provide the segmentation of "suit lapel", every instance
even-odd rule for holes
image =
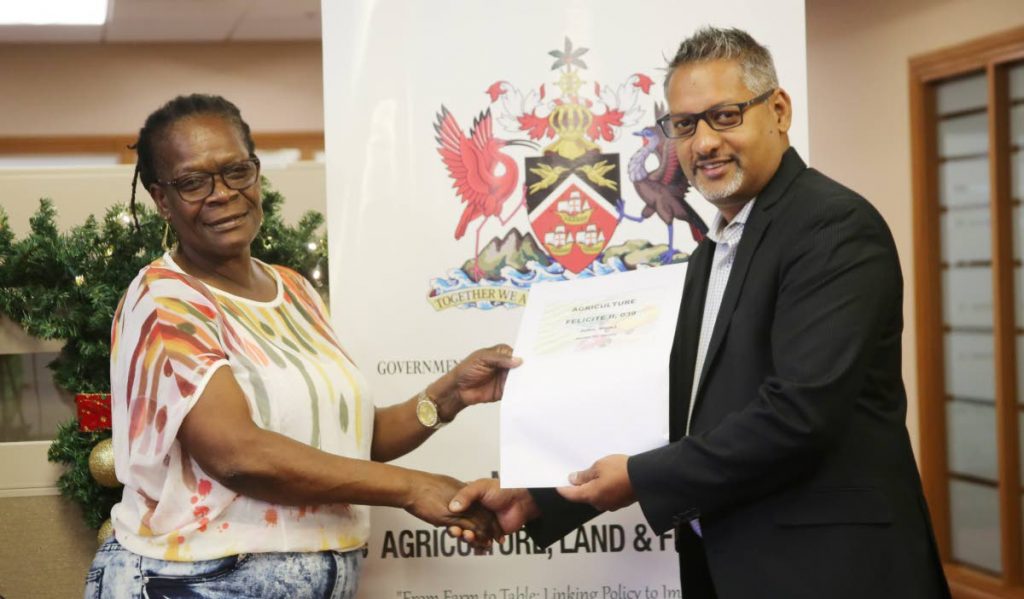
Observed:
[[[790,148],[785,153],[778,169],[773,177],[758,196],[744,229],[717,316],[711,339],[699,379],[693,414],[699,409],[707,374],[713,365],[730,323],[750,266],[757,249],[769,227],[772,217],[772,209],[781,198],[796,177],[807,168],[805,164],[794,149]],[[705,275],[705,290],[708,275]]]
[[[710,366],[713,362],[728,328],[754,253],[770,223],[770,215],[760,210],[756,204],[744,227],[744,229],[717,316],[698,384],[698,399]]]
[[[674,401],[670,401],[670,438],[674,440],[682,437],[685,430],[693,382],[694,368],[702,316],[710,270],[714,253],[714,244],[707,238],[690,257],[679,313],[670,364],[670,388]]]

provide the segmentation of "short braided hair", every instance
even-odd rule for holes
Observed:
[[[174,98],[148,116],[143,127],[139,131],[138,139],[132,148],[137,151],[137,159],[132,185],[130,210],[137,229],[139,225],[136,210],[136,183],[140,179],[147,190],[157,179],[155,163],[155,145],[161,141],[161,137],[171,125],[184,118],[199,115],[211,115],[220,117],[236,126],[241,134],[250,155],[254,155],[255,147],[249,125],[243,120],[237,106],[219,95],[193,94]]]

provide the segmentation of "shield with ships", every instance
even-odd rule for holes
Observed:
[[[527,205],[531,227],[544,250],[567,270],[576,273],[583,271],[600,255],[613,235],[619,220],[615,205],[618,198],[619,181],[618,154],[602,154],[590,152],[574,160],[550,153],[543,157],[526,158]]]

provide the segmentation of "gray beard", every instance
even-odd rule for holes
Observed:
[[[712,203],[731,198],[737,192],[743,181],[744,172],[741,168],[737,167],[733,175],[724,187],[719,187],[715,189],[708,189],[699,182],[700,177],[695,177],[694,186],[703,197],[708,201]]]

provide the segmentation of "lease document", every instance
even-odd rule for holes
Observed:
[[[500,480],[503,488],[566,486],[569,473],[589,467],[599,458],[615,453],[634,454],[667,444],[669,437],[669,361],[687,266],[683,263],[592,278],[536,284],[531,287],[515,345],[515,354],[523,359],[522,365],[509,372],[500,409]]]

